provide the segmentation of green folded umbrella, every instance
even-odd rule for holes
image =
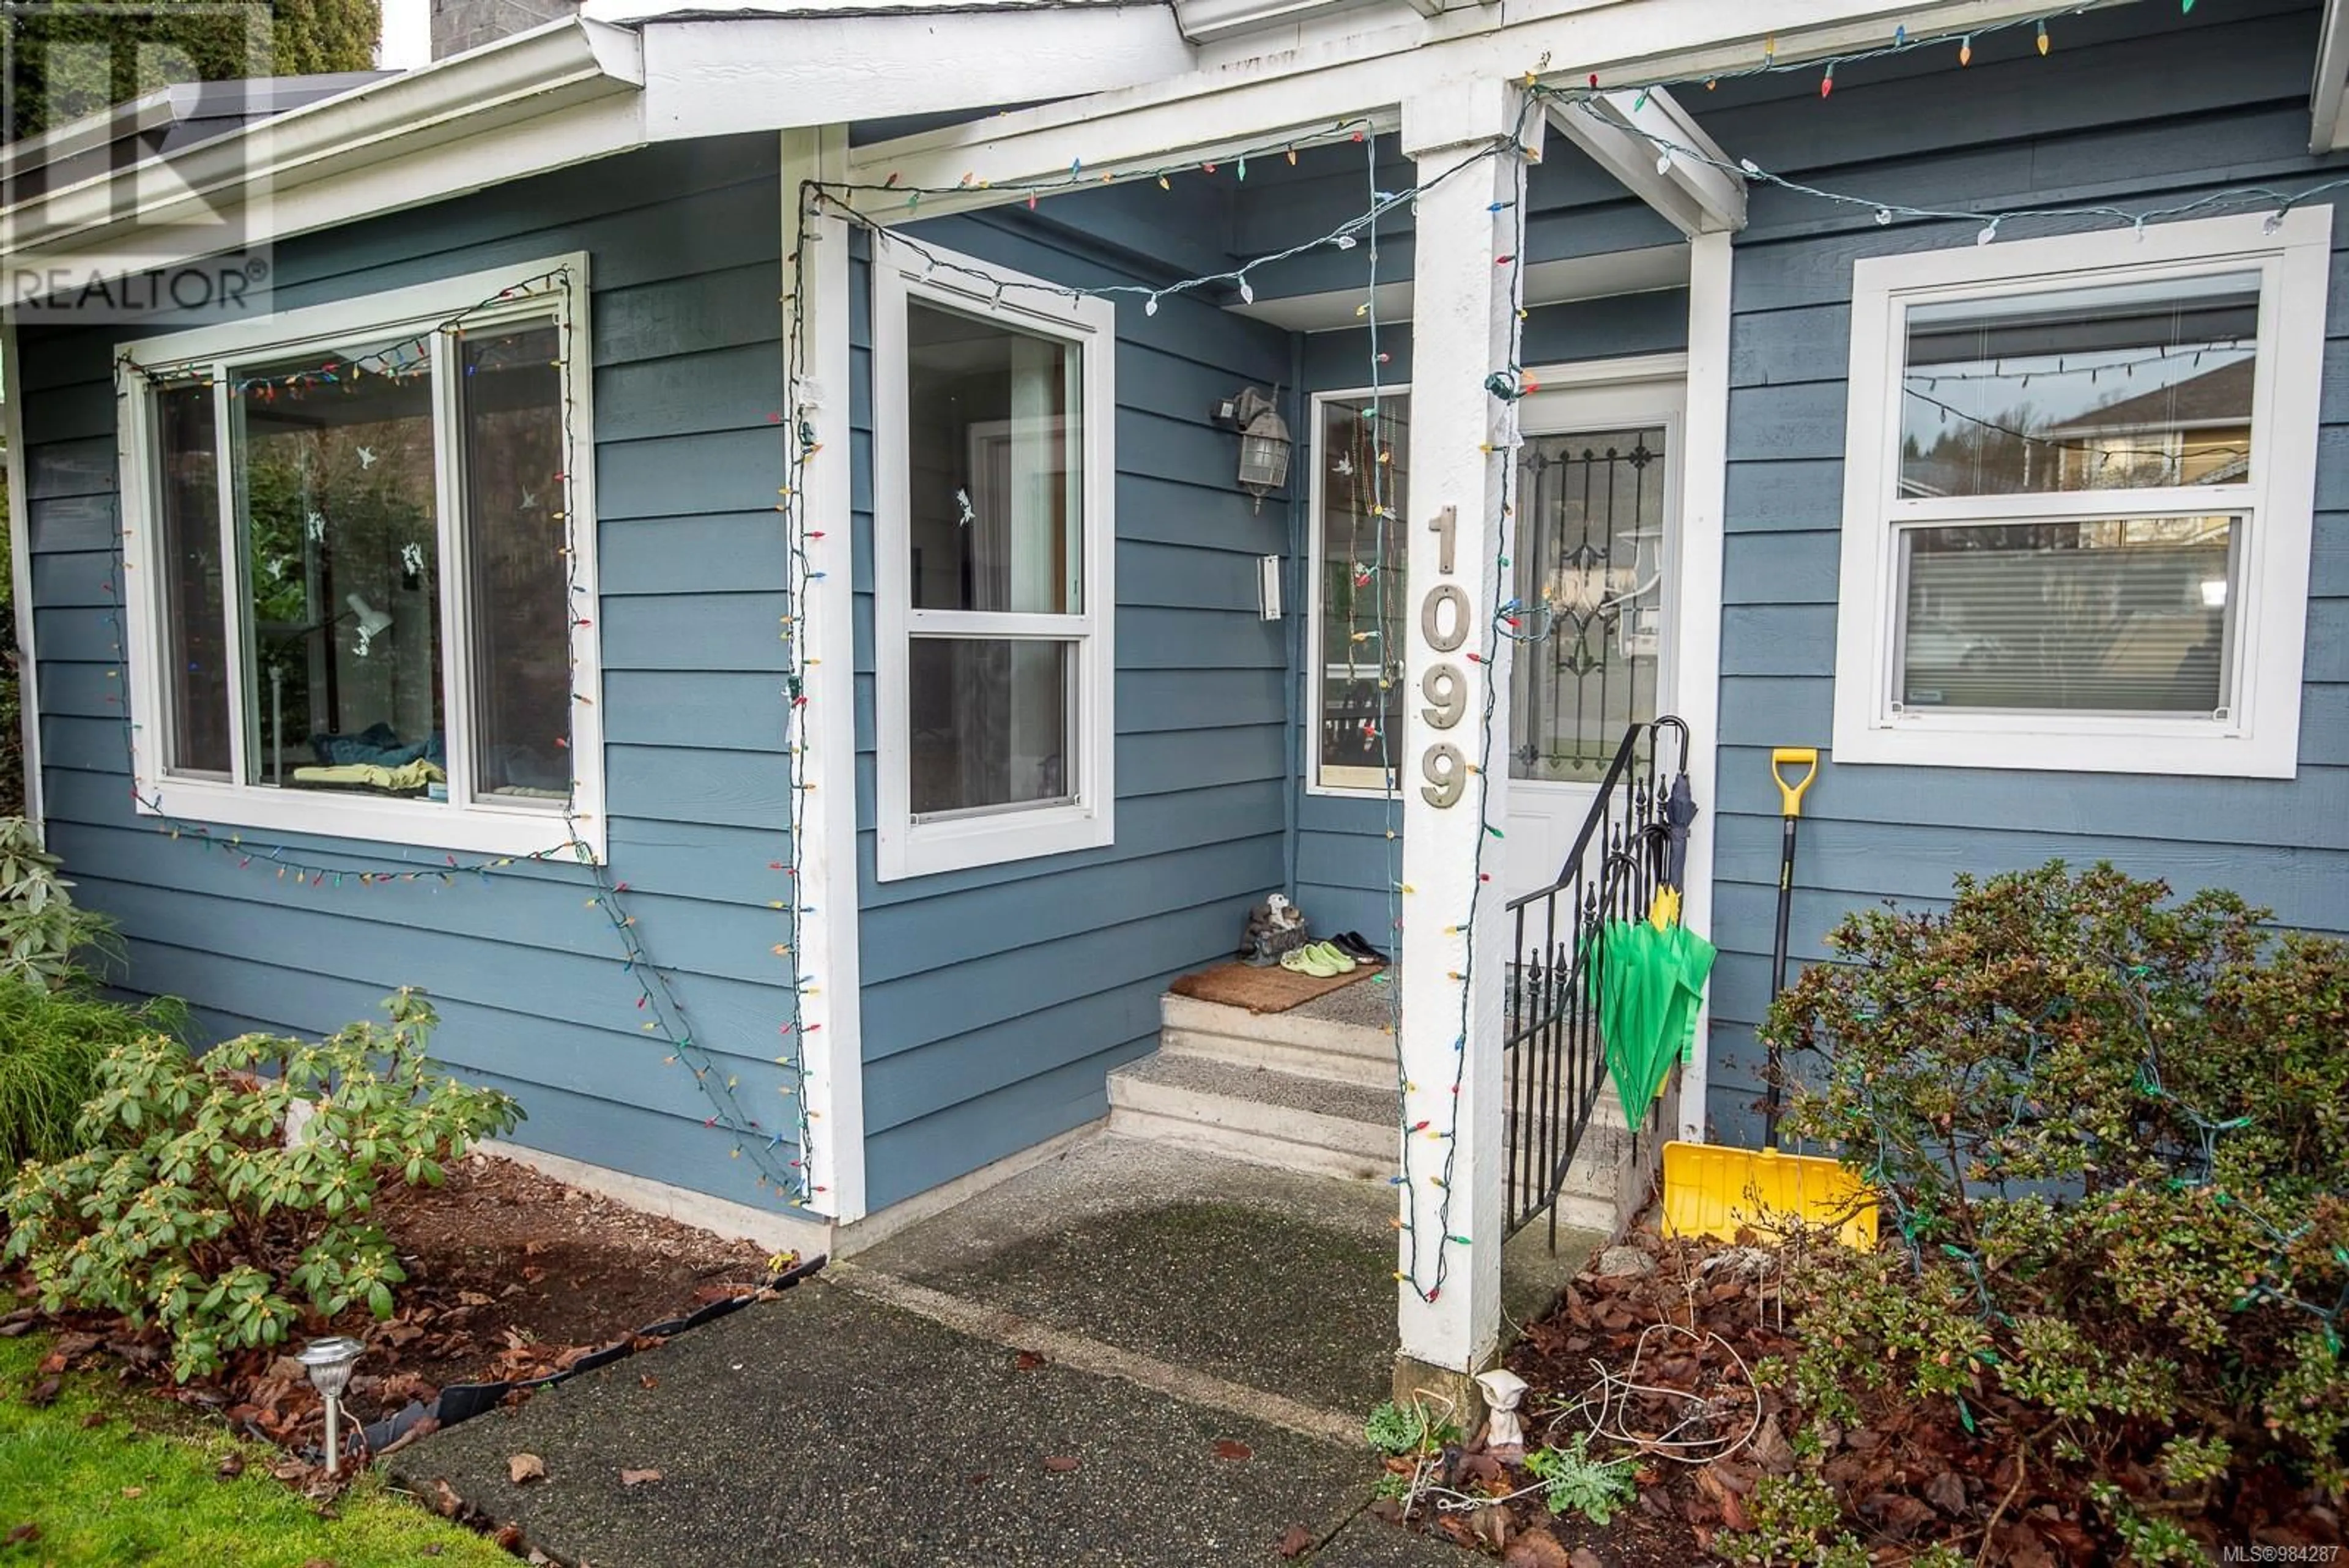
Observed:
[[[1637,1127],[1676,1060],[1685,1065],[1692,1057],[1697,1011],[1717,951],[1711,942],[1675,921],[1661,927],[1650,919],[1617,920],[1604,926],[1597,946],[1597,961],[1588,965],[1588,981],[1598,1010],[1606,1061],[1629,1125]]]

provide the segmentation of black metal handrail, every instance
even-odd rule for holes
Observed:
[[[1687,724],[1676,717],[1666,716],[1628,727],[1554,883],[1509,900],[1504,908],[1513,924],[1504,1062],[1506,1231],[1513,1233],[1547,1210],[1550,1247],[1557,1245],[1556,1199],[1590,1122],[1607,1077],[1598,983],[1608,920],[1642,916],[1665,876],[1664,810],[1672,777],[1686,772],[1690,739]],[[1675,766],[1669,774],[1661,766],[1665,732],[1677,738]]]

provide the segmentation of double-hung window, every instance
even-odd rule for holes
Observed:
[[[876,533],[877,872],[885,880],[1105,845],[1112,841],[1112,727],[1113,311],[1104,300],[1067,297],[1001,268],[877,242],[874,309]]]
[[[576,254],[127,345],[119,371],[134,768],[140,809],[185,820],[499,855],[603,844],[585,326],[586,256]]]
[[[2289,777],[2295,769],[2331,222],[2330,209],[2314,208],[1859,260],[1855,265],[1849,421],[1835,705],[1835,754],[1845,762]]]

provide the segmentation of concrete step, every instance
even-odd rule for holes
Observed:
[[[1162,998],[1160,1048],[1163,1054],[1209,1060],[1392,1092],[1397,1072],[1392,1036],[1381,1028],[1309,1015],[1300,1009],[1282,1013],[1255,1014],[1243,1009],[1169,994]]]
[[[1295,1171],[1368,1181],[1385,1181],[1395,1168],[1398,1133],[1395,1088],[1391,1078],[1384,1088],[1187,1053],[1164,1051],[1121,1067],[1108,1078],[1111,1132],[1172,1142],[1241,1160]]]

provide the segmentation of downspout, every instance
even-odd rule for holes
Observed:
[[[40,706],[35,642],[35,613],[23,418],[23,379],[14,312],[0,317],[0,441],[5,441],[7,517],[19,708],[24,815],[41,842],[47,844],[40,738]]]
[[[1293,745],[1283,793],[1284,886],[1292,898],[1298,897],[1301,851],[1299,836],[1301,797],[1312,749],[1306,707],[1309,684],[1306,660],[1311,630],[1308,610],[1310,594],[1309,538],[1310,483],[1299,483],[1299,466],[1293,460],[1289,483],[1288,570],[1283,617],[1287,634],[1288,679],[1285,684],[1285,727]],[[1303,387],[1305,363],[1303,334],[1291,331],[1289,384],[1298,411],[1290,429],[1299,433],[1296,448],[1309,463],[1317,460],[1316,432],[1308,428],[1313,406]]]

